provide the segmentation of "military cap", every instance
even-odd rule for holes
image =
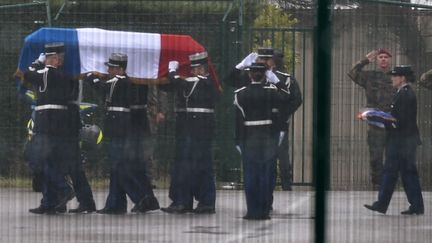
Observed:
[[[208,53],[205,51],[203,52],[201,52],[193,54],[189,56],[190,64],[191,67],[196,67],[203,64],[207,64]]]
[[[377,49],[377,55],[384,54],[386,54],[390,57],[392,57],[391,53],[386,49],[384,48],[381,48]]]
[[[48,43],[44,45],[45,51],[45,55],[47,56],[57,54],[64,53],[64,43],[62,42],[55,42],[51,43]]]
[[[269,48],[268,47],[264,48],[259,48],[257,51],[258,57],[265,58],[272,58],[274,54],[274,52],[273,48]]]
[[[412,72],[411,66],[407,65],[397,65],[399,66],[395,66],[388,74],[395,76],[409,76],[413,75],[413,70]]]
[[[126,69],[127,64],[128,60],[128,56],[126,54],[120,53],[112,53],[109,58],[109,61],[104,64],[110,67],[121,67],[125,69]]]
[[[252,63],[251,65],[245,68],[245,70],[257,72],[265,72],[267,70],[267,66],[266,68],[265,64],[261,63]]]

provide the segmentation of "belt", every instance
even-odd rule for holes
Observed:
[[[35,107],[34,110],[36,111],[52,109],[57,110],[67,110],[67,106],[61,105],[49,104],[45,104],[47,105],[40,105]]]
[[[146,109],[147,107],[147,105],[130,105],[130,109]]]
[[[254,126],[265,125],[269,125],[273,123],[272,120],[256,120],[254,121],[245,121],[244,124],[246,126]]]
[[[181,108],[183,109],[176,109],[176,112],[188,112],[205,113],[214,113],[214,109],[204,108],[185,108],[187,109]]]
[[[112,107],[107,107],[108,112],[109,111],[124,112],[130,112],[130,108],[121,107],[117,107],[111,106]]]

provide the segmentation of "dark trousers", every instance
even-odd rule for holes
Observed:
[[[367,136],[367,140],[369,148],[370,161],[370,175],[372,184],[377,185],[380,183],[383,169],[384,159],[383,160],[385,150],[386,142],[386,133],[385,129],[383,129],[370,125],[368,129]]]
[[[71,166],[69,174],[71,178],[72,184],[78,201],[82,206],[95,207],[95,203],[92,191],[85,173],[82,162],[81,151],[79,145],[79,141],[78,137],[72,137],[69,141],[69,147],[72,151],[71,152],[72,157],[71,158]]]
[[[246,197],[247,209],[247,215],[251,217],[265,217],[269,215],[269,213],[272,201],[272,195],[274,187],[274,183],[276,160],[276,153],[277,141],[272,137],[265,138],[247,140],[242,147],[242,155],[244,174],[244,185]]]
[[[106,140],[106,146],[108,159],[111,166],[110,175],[110,180],[109,193],[107,198],[105,207],[113,209],[127,209],[127,200],[126,195],[136,204],[140,202],[140,201],[151,192],[152,195],[152,190],[145,175],[140,173],[142,170],[133,165],[129,155],[131,143],[127,138],[111,138]]]
[[[61,136],[57,136],[45,134],[36,134],[32,139],[32,146],[30,154],[31,157],[30,162],[30,166],[34,172],[42,172],[42,196],[41,205],[45,208],[54,208],[58,202],[58,198],[69,193],[72,190],[66,180],[66,176],[70,165],[69,163],[72,156],[67,139]]]
[[[395,138],[390,138],[387,143],[386,150],[386,159],[378,197],[378,206],[386,210],[387,210],[400,172],[403,187],[407,196],[409,202],[414,209],[424,209],[423,200],[419,178],[416,166],[416,155],[417,139],[413,137]]]
[[[289,143],[288,132],[287,130],[284,137],[283,137],[281,145],[278,147],[277,151],[277,155],[279,163],[279,174],[281,182],[282,190],[286,190],[290,189],[292,182],[292,165],[290,160],[289,147]],[[276,181],[276,177],[275,175],[275,179]]]
[[[171,170],[171,179],[169,197],[173,201],[172,205],[182,205],[188,208],[192,208],[194,197],[198,202],[200,206],[210,206],[214,207],[215,203],[216,195],[211,147],[211,139],[205,138],[200,139],[198,138],[186,135],[181,136],[176,136],[176,152],[174,164]]]

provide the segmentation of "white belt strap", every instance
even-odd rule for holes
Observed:
[[[272,120],[257,120],[255,121],[245,121],[244,124],[246,126],[255,126],[264,125],[268,125],[272,124]]]
[[[43,105],[37,106],[33,109],[36,111],[52,109],[57,110],[67,110],[67,106],[61,105],[49,104],[45,104],[47,105]]]
[[[147,107],[147,105],[130,105],[130,109],[146,109]]]
[[[130,108],[121,107],[117,107],[111,106],[112,107],[107,107],[108,112],[109,111],[124,112],[130,112]]]
[[[204,108],[188,108],[184,109],[176,109],[176,112],[188,112],[205,113],[214,113],[214,109]]]

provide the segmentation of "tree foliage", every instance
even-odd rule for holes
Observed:
[[[285,57],[285,69],[288,70],[292,65],[296,55],[293,51],[293,34],[295,33],[286,29],[291,28],[297,24],[298,20],[277,5],[271,4],[267,4],[260,7],[260,12],[253,24],[253,28],[260,28],[252,33],[253,49],[260,47],[272,47],[283,52]]]

